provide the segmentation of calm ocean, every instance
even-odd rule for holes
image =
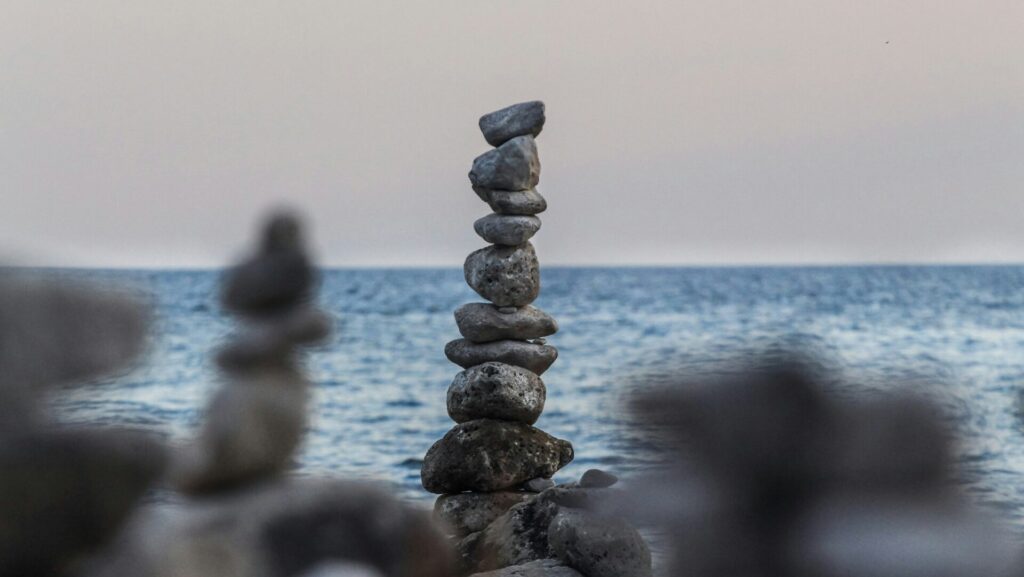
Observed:
[[[979,501],[997,508],[1019,528],[1024,528],[1024,439],[1018,413],[1018,396],[1024,377],[1024,267],[911,267],[715,268],[543,268],[543,294],[536,304],[556,317],[562,330],[548,340],[560,349],[560,359],[544,376],[549,400],[538,426],[575,444],[577,459],[555,478],[567,480],[594,466],[625,475],[658,461],[645,446],[625,409],[629,392],[651,376],[663,377],[703,359],[725,357],[739,348],[781,342],[819,355],[822,360],[873,389],[909,381],[939,399],[963,434],[961,461],[966,484]],[[459,304],[477,300],[457,269],[409,269],[401,270],[332,270],[325,273],[321,304],[339,319],[337,335],[327,347],[311,356],[310,366],[317,388],[312,430],[300,459],[300,473],[373,478],[393,485],[405,496],[425,502],[431,498],[419,487],[419,462],[429,446],[452,426],[445,412],[445,390],[458,369],[443,357],[444,343],[459,336],[451,313]],[[111,381],[75,390],[57,401],[68,421],[131,424],[161,431],[174,440],[186,440],[217,380],[209,353],[232,327],[216,306],[216,271],[65,271],[71,275],[131,285],[151,295],[158,314],[150,352],[134,370]]]

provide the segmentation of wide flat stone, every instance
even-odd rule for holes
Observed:
[[[474,229],[479,236],[488,242],[495,244],[513,246],[525,243],[541,229],[541,220],[535,216],[495,214],[479,218],[474,224]]]
[[[509,140],[518,136],[529,135],[535,137],[539,135],[545,123],[545,104],[541,101],[530,101],[512,105],[484,115],[479,120],[479,127],[486,141],[493,146],[500,146]]]
[[[473,187],[476,193],[497,214],[509,215],[530,216],[544,212],[547,207],[546,199],[535,189],[521,190],[517,191],[495,190],[478,187]]]
[[[548,528],[549,543],[557,558],[567,565],[576,569],[589,577],[650,577],[652,573],[652,561],[649,549],[635,528],[622,519],[601,516],[584,511],[561,508]]]
[[[513,312],[503,313],[496,307],[487,303],[469,303],[459,307],[454,314],[460,333],[467,339],[476,343],[483,343],[507,339],[518,340],[527,340],[550,336],[558,331],[558,325],[555,319],[540,309],[529,305],[517,309]]]
[[[468,368],[488,362],[498,362],[524,368],[539,376],[549,368],[557,358],[558,353],[555,347],[514,340],[505,340],[479,344],[463,339],[458,339],[448,343],[445,348],[445,354],[450,361],[464,368]]]
[[[540,291],[540,278],[539,265],[533,245],[528,242],[514,247],[495,245],[475,251],[468,256],[464,264],[464,274],[467,284],[481,296],[500,307],[511,306],[520,307],[529,304],[536,299]]]
[[[535,477],[550,477],[573,459],[572,443],[554,437],[529,425],[513,422],[482,419],[456,425],[429,449],[424,459],[421,475],[423,486],[428,491],[441,494],[459,493],[465,491],[492,492],[516,487]]]
[[[472,185],[494,190],[526,190],[535,187],[539,181],[540,171],[540,164],[536,145],[532,136],[519,136],[508,141],[500,146],[477,157],[474,161],[469,176]]]
[[[490,493],[464,493],[439,496],[434,505],[434,519],[440,522],[456,536],[464,536],[484,529],[493,521],[512,507],[532,497],[530,493],[514,491],[501,491]]]
[[[447,407],[449,416],[458,423],[484,418],[522,422],[533,425],[543,411],[546,395],[545,385],[537,375],[521,367],[495,362],[488,362],[460,372],[449,387],[447,395]]]

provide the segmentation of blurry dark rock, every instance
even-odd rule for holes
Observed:
[[[519,136],[509,140],[500,146],[481,155],[474,160],[469,176],[470,180],[474,186],[495,190],[509,190],[514,191],[531,189],[539,182],[540,166],[536,145],[533,136]]]
[[[652,573],[652,563],[650,551],[636,529],[622,519],[599,516],[585,511],[562,508],[552,521],[548,530],[548,536],[551,549],[557,558],[567,565],[576,569],[588,577],[650,577]]]
[[[464,493],[449,495],[442,495],[436,500],[434,508],[434,518],[443,523],[452,530],[454,535],[463,536],[483,530],[499,516],[515,505],[529,498],[532,494],[514,491],[500,491],[491,493]]]
[[[540,101],[530,101],[509,106],[494,112],[489,113],[479,118],[479,127],[487,142],[493,146],[500,146],[511,139],[520,136],[529,135],[535,137],[539,135],[545,122],[545,104]]]
[[[545,212],[547,207],[546,199],[535,189],[516,191],[511,191],[474,187],[476,192],[480,198],[485,201],[496,214],[515,216],[533,216]]]
[[[548,526],[558,513],[559,507],[541,494],[511,508],[488,526],[474,542],[473,557],[477,563],[475,567],[476,571],[487,571],[555,557],[548,542]]]
[[[564,566],[560,562],[549,559],[545,559],[483,573],[477,573],[470,577],[585,577],[571,568]]]
[[[331,333],[331,320],[321,312],[312,308],[302,307],[278,316],[250,323],[218,352],[217,359],[218,364],[222,369],[233,371],[263,365],[271,366],[289,364],[294,347],[313,345],[325,339]]]
[[[282,472],[291,466],[293,453],[301,441],[307,424],[306,415],[310,385],[298,371],[286,367],[262,368],[235,376],[216,393],[207,412],[203,427],[196,442],[181,453],[171,474],[176,486],[183,493],[201,494],[230,488]]]
[[[554,481],[549,478],[538,477],[530,480],[523,485],[523,490],[533,493],[539,493],[555,486]]]
[[[191,500],[170,511],[151,508],[122,534],[122,543],[90,571],[87,577],[293,577],[334,564],[362,565],[373,569],[384,577],[452,577],[452,559],[444,536],[434,527],[426,513],[407,506],[380,489],[361,483],[314,480],[278,481],[256,485],[212,499]]]
[[[521,307],[529,304],[538,297],[540,289],[539,264],[532,244],[528,243],[519,246],[511,247],[494,245],[475,251],[468,256],[464,265],[464,274],[467,284],[481,296],[500,307],[511,306]]]
[[[525,243],[541,229],[541,220],[535,216],[491,214],[474,221],[474,229],[478,235],[488,242],[495,244],[513,246]]]
[[[0,272],[0,390],[26,389],[85,381],[121,368],[138,355],[146,344],[145,334],[149,324],[149,313],[140,300],[95,285],[55,280],[28,274]]]
[[[308,260],[304,249],[300,222],[296,217],[287,213],[279,213],[272,216],[264,227],[261,243],[255,255],[228,271],[223,281],[221,299],[224,308],[238,314],[260,316],[276,314],[309,300],[316,281],[315,272]]]
[[[381,573],[375,569],[364,564],[360,564],[343,562],[330,562],[318,566],[307,572],[302,573],[302,577],[384,577]]]
[[[618,477],[598,469],[590,469],[583,474],[579,482],[579,486],[583,488],[604,488],[612,486],[618,482]]]
[[[458,493],[464,491],[489,492],[513,488],[535,477],[550,477],[573,459],[572,444],[525,424],[512,422],[482,419],[457,425],[429,449],[425,457],[421,475],[424,488],[433,493]]]
[[[158,478],[164,468],[165,452],[160,443],[147,435],[128,431],[72,428],[48,428],[3,436],[0,440],[0,576],[61,575],[71,570],[111,539],[142,496]]]
[[[492,305],[485,303],[471,303],[460,306],[454,314],[460,333],[467,339],[476,343],[482,343],[507,339],[514,340],[527,340],[551,335],[558,331],[557,322],[549,315],[543,311],[530,305],[505,313]]]
[[[445,348],[445,354],[450,361],[464,368],[468,368],[489,362],[497,362],[521,367],[539,376],[545,372],[554,362],[557,358],[558,352],[556,348],[546,345],[539,345],[523,341],[507,340],[484,343],[474,343],[465,339],[458,339],[448,343]]]
[[[447,402],[448,414],[457,423],[486,418],[521,422],[532,425],[542,413],[546,396],[546,391],[543,381],[535,374],[523,368],[497,362],[488,362],[465,370],[457,375],[448,390]]]

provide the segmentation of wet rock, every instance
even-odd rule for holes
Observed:
[[[280,367],[275,369],[265,368],[236,376],[217,392],[209,407],[203,427],[196,442],[181,452],[172,472],[173,483],[182,492],[196,494],[215,492],[282,472],[292,465],[292,455],[301,441],[307,423],[306,416],[309,383],[296,370]]]
[[[520,136],[529,135],[535,137],[539,135],[545,122],[545,104],[540,101],[530,101],[512,105],[497,111],[486,114],[479,119],[479,127],[487,142],[493,146],[500,146],[511,139]]]
[[[454,314],[460,332],[465,338],[476,343],[483,343],[501,340],[527,340],[552,335],[558,331],[558,324],[551,316],[539,309],[529,305],[506,312],[486,303],[470,303],[457,308]]]
[[[549,545],[548,527],[558,512],[558,506],[552,502],[545,499],[541,494],[510,509],[490,524],[476,541],[473,553],[477,562],[476,571],[486,571],[518,565],[537,560],[553,558],[554,554]]]
[[[532,425],[542,413],[547,393],[543,381],[535,374],[521,367],[495,362],[488,362],[468,369],[458,374],[449,388],[447,396],[448,415],[457,423],[486,418],[521,422]]]
[[[583,488],[604,488],[612,486],[618,482],[618,477],[609,473],[596,469],[590,469],[583,474],[579,482],[579,486]]]
[[[272,215],[264,227],[261,244],[255,255],[228,271],[222,283],[221,303],[226,310],[239,314],[257,316],[274,315],[291,307],[308,301],[314,288],[316,275],[305,254],[301,234],[301,227],[297,218],[286,213]]]
[[[557,349],[548,345],[539,345],[523,341],[507,340],[479,344],[463,339],[459,339],[446,344],[445,353],[449,360],[465,368],[471,367],[493,361],[524,368],[538,375],[546,371],[557,358]]]
[[[653,574],[650,551],[637,531],[624,520],[600,516],[579,510],[561,509],[548,528],[550,547],[558,559],[589,577],[649,577]]]
[[[529,481],[523,485],[523,490],[533,493],[538,493],[556,486],[553,480],[549,478],[536,478]]]
[[[473,186],[495,190],[507,190],[514,191],[531,189],[539,183],[540,167],[536,144],[532,136],[520,136],[511,139],[500,146],[481,155],[474,160],[469,176]]]
[[[545,211],[547,207],[546,199],[535,189],[516,191],[494,190],[475,187],[474,189],[479,197],[486,202],[495,213],[503,215],[524,216],[531,216],[539,214]]]
[[[449,527],[455,536],[465,536],[483,530],[498,517],[514,506],[532,497],[530,493],[514,491],[501,491],[492,493],[463,493],[451,495],[441,495],[436,501],[434,507],[434,518]]]
[[[524,243],[534,236],[541,227],[541,220],[534,216],[491,214],[477,220],[474,224],[474,229],[478,235],[488,242],[495,244],[513,246]]]
[[[484,573],[478,573],[469,577],[585,577],[578,572],[554,560],[547,559],[534,561],[520,565],[513,566]]]
[[[499,307],[512,306],[519,307],[527,305],[537,298],[540,290],[540,279],[539,264],[532,244],[528,242],[515,247],[499,246],[491,246],[475,251],[468,256],[464,264],[464,274],[467,284],[481,296]]]
[[[67,428],[56,428],[6,435],[0,441],[0,575],[7,577],[35,575],[59,575],[111,540],[145,492],[156,482],[164,467],[166,454],[163,445],[146,434],[126,431]]]
[[[457,425],[429,449],[424,459],[421,476],[424,488],[433,493],[448,494],[469,491],[490,492],[513,488],[535,477],[550,477],[573,459],[572,446],[569,442],[555,438],[540,430],[521,423],[482,419]]]

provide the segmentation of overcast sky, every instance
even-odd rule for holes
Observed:
[[[466,174],[473,158],[488,149],[475,124],[481,114],[521,100],[545,100],[549,121],[538,142],[543,168],[540,189],[550,204],[536,243],[543,264],[681,264],[1024,261],[1024,3],[1019,0],[581,1],[190,0],[158,1],[3,0],[0,11],[0,254],[24,264],[107,266],[217,266],[238,252],[258,215],[280,202],[307,210],[318,258],[331,265],[454,265],[483,243],[472,231],[473,220],[489,212],[470,189]]]

